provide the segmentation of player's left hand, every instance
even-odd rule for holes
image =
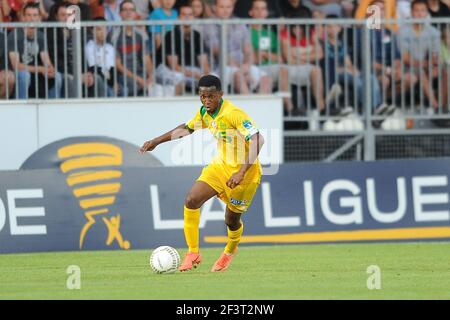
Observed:
[[[236,187],[236,186],[240,184],[240,183],[243,179],[244,178],[244,174],[239,171],[239,172],[234,173],[226,183],[227,186],[232,189]]]

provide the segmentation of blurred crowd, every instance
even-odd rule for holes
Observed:
[[[142,96],[169,96],[195,92],[197,82],[202,74],[215,73],[230,85],[230,92],[244,94],[281,92],[292,93],[283,96],[285,115],[304,114],[306,104],[323,113],[341,112],[348,104],[362,112],[364,83],[362,72],[363,28],[339,24],[323,25],[282,24],[230,24],[227,29],[226,67],[220,69],[221,45],[221,30],[219,25],[203,24],[132,26],[121,27],[105,26],[91,28],[82,34],[81,81],[82,97]],[[304,19],[370,18],[375,13],[386,19],[444,17],[450,17],[450,0],[164,0],[0,0],[0,22],[31,22],[52,21],[67,22],[71,15],[78,15],[81,21],[179,20],[248,18],[262,20],[269,18]],[[426,23],[413,24],[392,23],[370,28],[371,67],[373,71],[370,78],[371,106],[375,113],[383,113],[399,103],[421,103],[434,113],[442,113],[448,106],[448,71],[450,64],[450,25]],[[0,97],[13,99],[78,97],[76,81],[76,48],[72,32],[67,28],[8,28],[0,29]]]

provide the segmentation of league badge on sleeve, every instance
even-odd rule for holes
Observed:
[[[251,136],[259,132],[257,128],[248,120],[244,120],[243,123],[244,128],[248,130],[250,136]]]

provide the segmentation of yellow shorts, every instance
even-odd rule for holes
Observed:
[[[232,189],[227,186],[226,183],[231,176],[227,169],[218,164],[210,164],[203,169],[201,174],[197,181],[203,181],[209,185],[218,192],[217,197],[223,201],[232,212],[241,213],[245,213],[249,207],[260,183],[261,177],[261,172],[259,168],[255,166],[248,170],[243,180],[239,185]]]

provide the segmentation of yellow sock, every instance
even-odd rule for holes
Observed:
[[[241,223],[241,227],[235,231],[231,231],[228,227],[228,241],[224,251],[228,254],[233,254],[239,243],[240,242],[244,227],[242,221]]]
[[[194,253],[199,253],[199,231],[200,213],[200,209],[190,209],[184,206],[184,230],[186,242],[189,248],[189,252]]]

